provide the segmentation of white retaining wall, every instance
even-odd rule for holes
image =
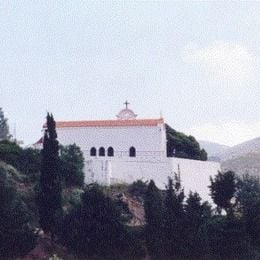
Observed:
[[[143,161],[136,158],[122,159],[114,158],[110,159],[106,158],[107,159],[101,159],[87,160],[85,166],[85,179],[86,183],[97,182],[101,184],[106,184],[106,185],[118,183],[131,183],[136,180],[141,179],[145,181],[153,179],[160,189],[164,189],[168,181],[168,176],[173,176],[174,172],[178,173],[178,168],[179,166],[180,175],[185,194],[188,195],[189,191],[197,191],[203,199],[211,201],[209,194],[210,176],[214,176],[220,168],[220,164],[215,162],[206,162],[193,160],[174,158],[166,158],[165,160],[149,161]]]

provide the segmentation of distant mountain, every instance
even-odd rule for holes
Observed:
[[[220,144],[212,142],[206,141],[199,140],[200,147],[205,149],[208,155],[208,159],[211,160],[219,160],[221,159],[217,156],[220,154],[230,148],[232,148],[229,146]]]
[[[235,158],[226,160],[221,163],[221,167],[222,171],[232,170],[233,171],[239,175],[248,174],[260,177],[260,152],[253,152],[251,153],[247,153]]]
[[[260,138],[256,138],[251,140],[250,140],[234,146],[223,151],[215,154],[215,156],[219,157],[222,160],[220,161],[224,161],[239,158],[237,157],[242,157],[245,155],[250,154],[260,153]]]

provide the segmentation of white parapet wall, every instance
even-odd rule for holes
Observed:
[[[154,180],[156,184],[160,189],[164,189],[167,184],[169,176],[173,177],[175,173],[179,173],[186,196],[191,191],[199,193],[203,200],[207,200],[211,201],[209,194],[210,176],[215,176],[220,168],[220,163],[210,162],[206,162],[194,160],[174,158],[166,158],[163,160],[148,160],[146,161],[135,158],[121,159],[117,158],[105,159],[99,159],[87,160],[85,164],[85,182],[87,183],[96,182],[105,185],[120,183],[127,183],[129,184],[136,180],[141,179],[144,181]]]
[[[198,192],[202,199],[212,202],[212,201],[209,195],[210,191],[209,189],[210,181],[210,176],[214,177],[220,170],[220,163],[216,162],[204,161],[194,160],[175,158],[168,158],[172,171],[177,173],[179,167],[181,181],[184,188],[185,194],[187,196],[190,191],[194,192]]]

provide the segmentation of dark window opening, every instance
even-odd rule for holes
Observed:
[[[104,147],[101,147],[99,150],[99,156],[105,156],[105,151]]]
[[[96,156],[96,148],[94,147],[92,147],[90,151],[90,156]]]
[[[114,155],[114,149],[111,147],[109,147],[107,153],[107,154],[109,157],[113,157]]]
[[[133,147],[132,146],[129,150],[129,156],[132,157],[136,157],[136,149]]]

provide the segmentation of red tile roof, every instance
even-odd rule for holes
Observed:
[[[159,118],[161,119],[143,119],[123,120],[105,120],[85,121],[60,121],[56,122],[56,128],[60,128],[81,127],[110,127],[139,126],[156,126],[160,124],[164,123],[164,118]],[[47,127],[45,123],[43,127]]]

